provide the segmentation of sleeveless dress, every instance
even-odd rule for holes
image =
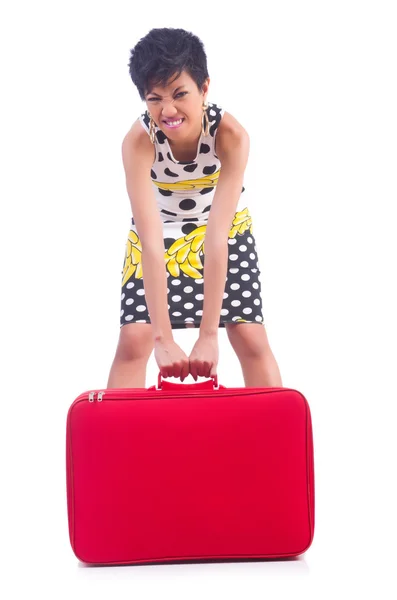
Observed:
[[[152,166],[151,176],[158,208],[163,223],[164,258],[168,284],[167,288],[168,310],[172,329],[200,326],[203,309],[205,267],[205,230],[222,164],[215,152],[216,132],[225,110],[213,103],[208,103],[209,135],[200,134],[195,160],[188,162],[177,161],[174,157],[167,137],[156,125],[155,144],[156,157]],[[219,327],[225,327],[225,323],[263,323],[260,272],[251,217],[245,199],[245,187],[243,186],[228,236],[228,263],[222,307],[219,318]],[[126,247],[122,272],[120,326],[132,323],[151,323],[145,298],[144,277],[141,261],[141,244],[132,215]],[[149,114],[147,110],[138,118],[149,135]]]

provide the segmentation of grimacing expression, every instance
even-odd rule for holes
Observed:
[[[194,137],[200,131],[203,113],[202,106],[206,101],[210,79],[208,77],[202,86],[202,94],[199,91],[196,83],[185,70],[176,80],[172,77],[165,87],[155,86],[145,94],[147,108],[157,126],[164,132],[167,137],[171,137],[175,140],[190,137]]]

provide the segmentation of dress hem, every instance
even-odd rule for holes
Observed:
[[[192,321],[188,322],[182,321],[184,322],[171,322],[171,329],[180,329],[199,328],[201,324],[201,321]],[[218,323],[218,328],[224,328],[226,324],[230,323],[234,324],[238,323],[251,324],[257,324],[264,325],[264,320],[260,321],[256,320],[244,320],[246,319],[238,321],[236,320],[223,320]],[[151,321],[138,321],[134,321],[126,322],[120,324],[120,330],[124,325],[131,324],[142,323],[147,324],[151,324]],[[191,326],[194,325],[194,327]]]

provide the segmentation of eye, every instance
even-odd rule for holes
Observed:
[[[158,102],[159,100],[160,99],[156,98],[153,97],[148,99],[148,102]],[[181,92],[176,95],[176,98],[178,98],[178,96],[183,96],[189,93],[185,91],[186,92]]]

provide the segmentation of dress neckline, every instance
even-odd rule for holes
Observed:
[[[203,137],[203,132],[201,132],[198,142],[196,150],[196,155],[194,159],[190,161],[178,161],[174,156],[168,139],[166,136],[166,141],[170,156],[173,162],[177,164],[182,164],[187,165],[192,164],[197,162]]]

